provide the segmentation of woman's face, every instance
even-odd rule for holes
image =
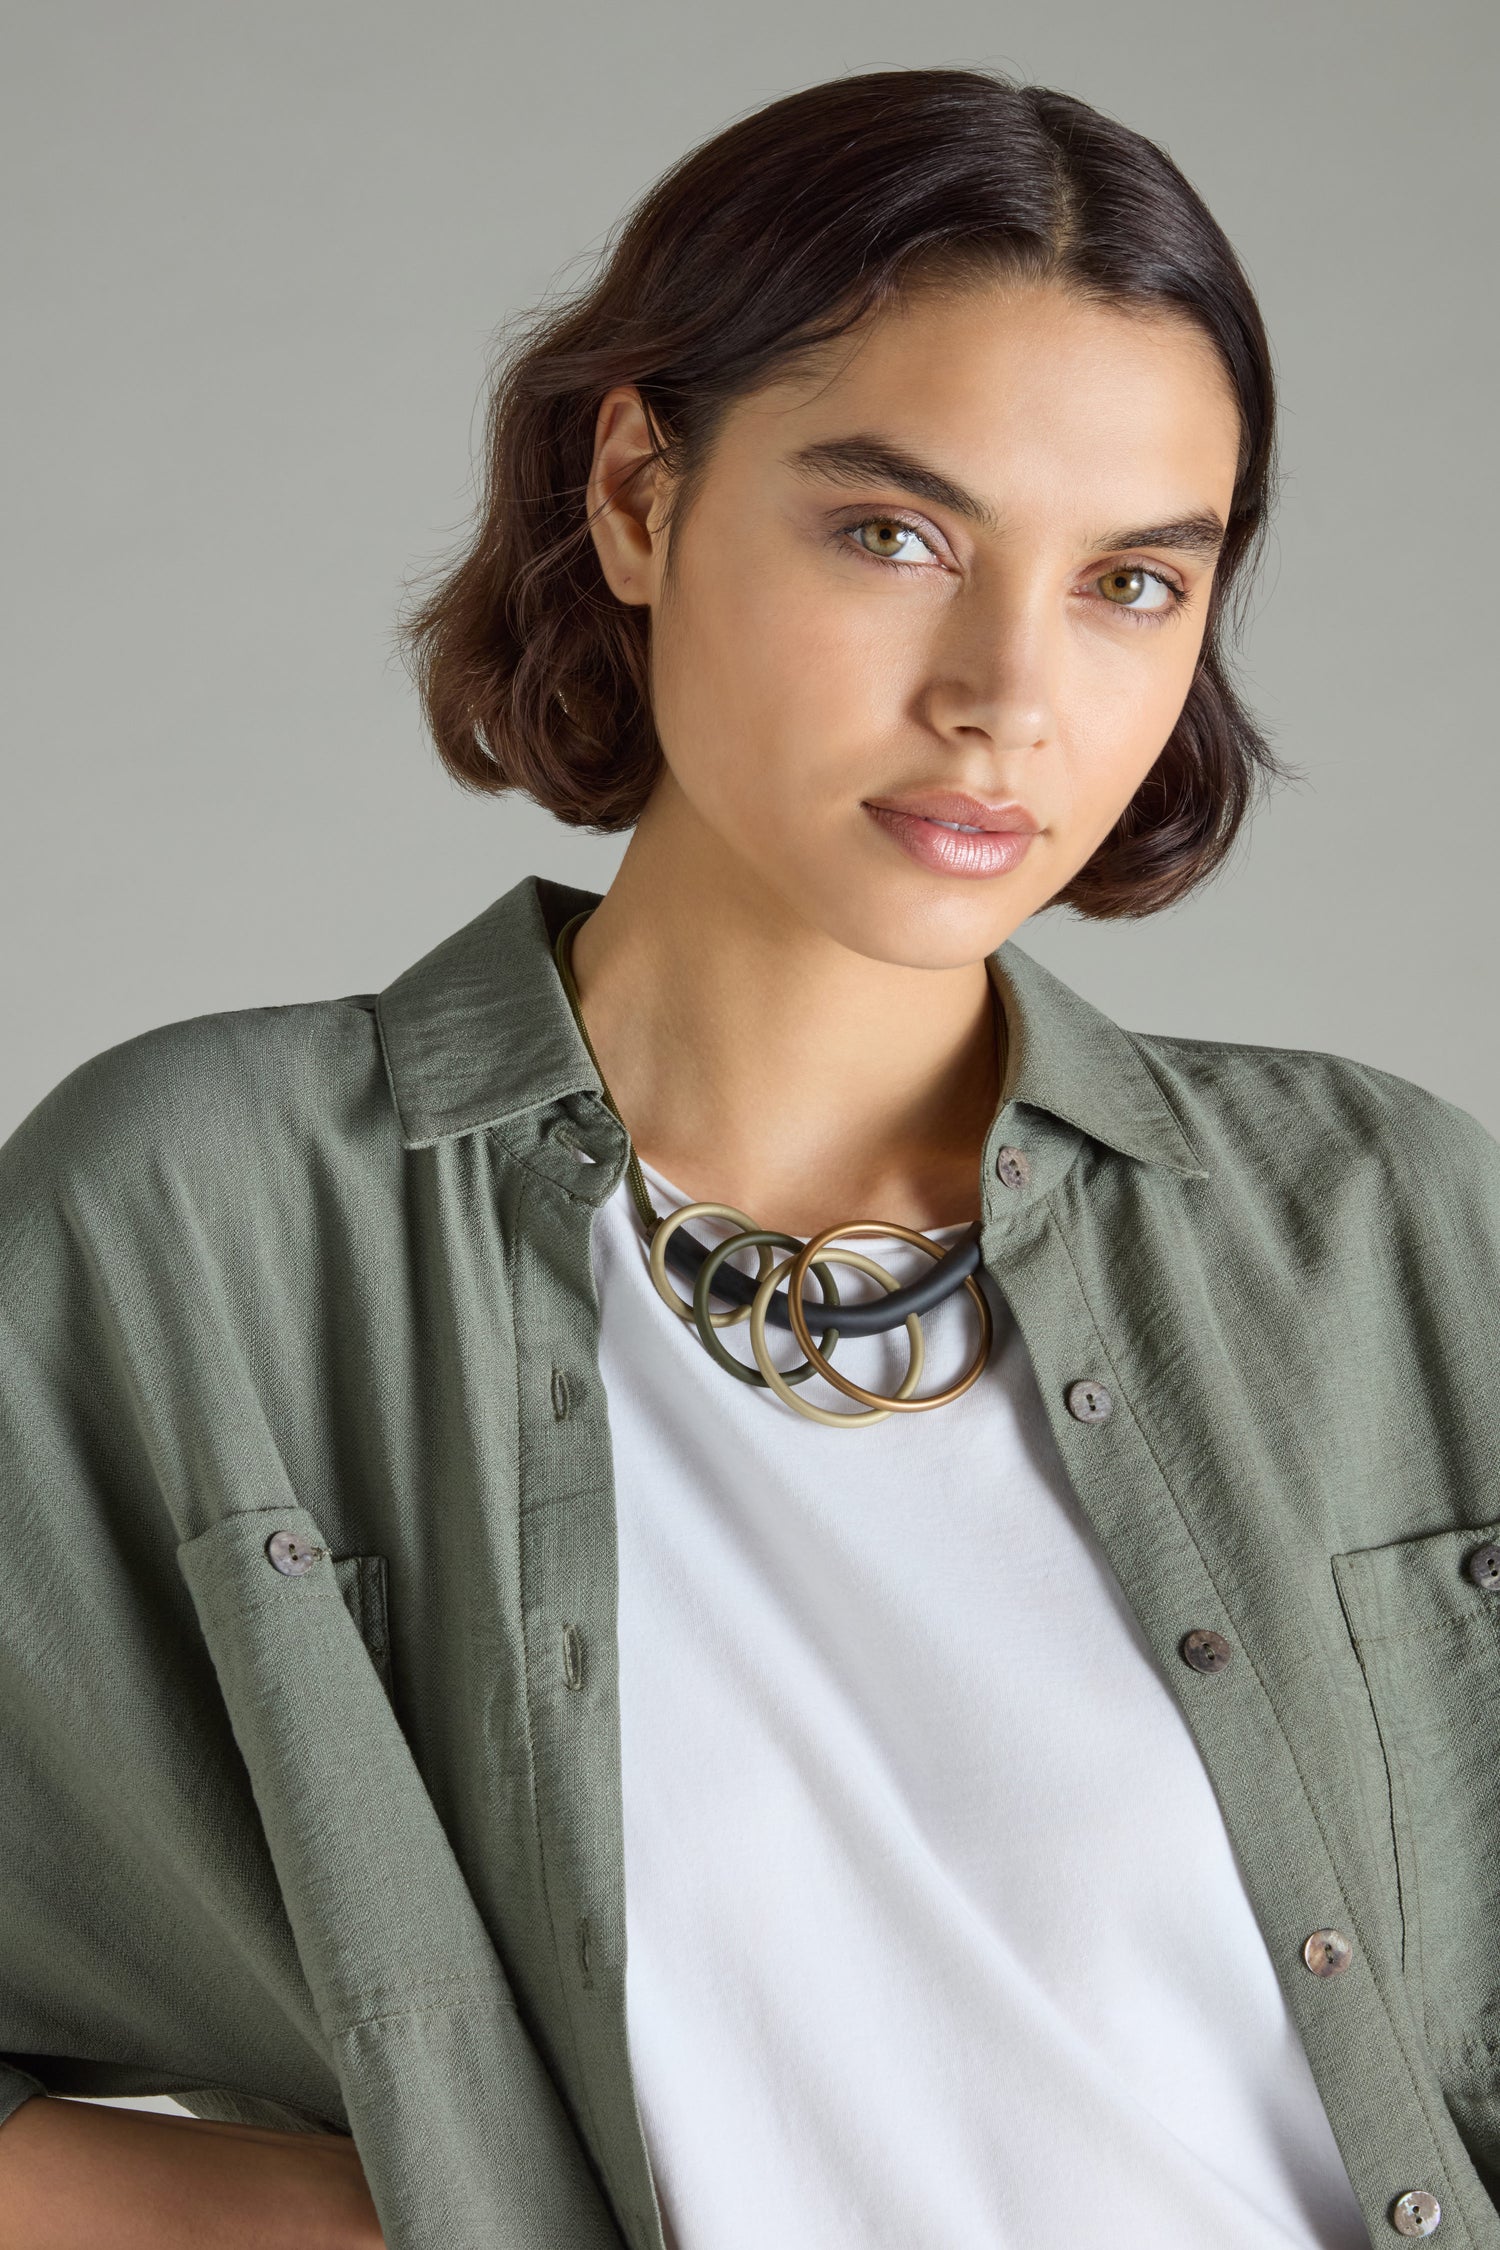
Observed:
[[[923,291],[805,370],[736,403],[727,414],[690,507],[671,531],[671,572],[662,527],[670,490],[647,480],[593,526],[606,576],[623,600],[650,603],[652,701],[666,769],[642,820],[765,912],[791,915],[866,957],[935,969],[981,958],[1063,888],[1109,831],[1170,736],[1198,664],[1216,552],[1233,490],[1239,430],[1235,401],[1210,344],[1186,322],[1089,305],[1053,287],[988,285],[959,292]],[[602,402],[594,503],[647,444],[637,393],[621,388]]]

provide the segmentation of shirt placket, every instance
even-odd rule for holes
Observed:
[[[573,2109],[630,2250],[666,2250],[629,2058],[625,1990],[626,1944],[618,1667],[615,1505],[607,1405],[599,1369],[599,1315],[590,1261],[593,1214],[623,1176],[627,1149],[623,1131],[599,1102],[580,1095],[511,1125],[504,1139],[528,1173],[513,1271],[519,1418],[519,1561],[527,1701],[540,1858],[567,2032],[552,2044],[562,2060]]]
[[[1278,1713],[1264,1647],[1245,1645],[1148,1437],[1121,1370],[1133,1357],[1096,1320],[1085,1279],[1109,1248],[1058,1192],[1086,1140],[1077,1127],[1013,1101],[995,1118],[984,1155],[984,1262],[1015,1316],[1075,1496],[1185,1718],[1214,1787],[1249,1897],[1353,2186],[1376,2241],[1440,2232],[1444,2242],[1500,2250],[1500,2224],[1452,2124],[1409,2012],[1359,1942],[1360,1918],[1341,1886],[1315,1798],[1317,1744],[1305,1743],[1299,1760]],[[1171,1412],[1171,1401],[1151,1400],[1151,1415]],[[1240,1492],[1237,1505],[1254,1506],[1254,1492]]]

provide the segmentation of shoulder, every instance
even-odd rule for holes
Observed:
[[[186,1188],[193,1203],[229,1187],[241,1196],[285,1168],[289,1146],[307,1153],[395,1125],[374,1020],[374,995],[220,1011],[155,1026],[86,1058],[49,1090],[0,1146],[0,1229],[60,1200],[110,1198],[136,1204],[153,1186],[157,1199]]]
[[[1472,1114],[1413,1080],[1345,1055],[1326,1051],[1135,1032],[1133,1038],[1163,1089],[1205,1127],[1238,1133],[1258,1127],[1298,1141],[1361,1144],[1373,1139],[1432,1143],[1456,1153],[1500,1146]]]
[[[1382,1211],[1446,1214],[1469,1208],[1500,1239],[1500,1143],[1470,1111],[1406,1077],[1341,1054],[1317,1050],[1139,1033],[1131,1036],[1210,1174],[1310,1210],[1356,1199]]]

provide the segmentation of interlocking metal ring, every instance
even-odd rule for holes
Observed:
[[[980,1259],[977,1226],[966,1243],[946,1251],[913,1230],[891,1222],[856,1222],[828,1228],[777,1264],[771,1246],[795,1247],[797,1238],[762,1228],[738,1208],[700,1200],[664,1215],[656,1211],[627,1131],[627,1178],[632,1201],[647,1241],[652,1284],[676,1317],[695,1326],[699,1339],[715,1359],[739,1380],[768,1388],[795,1412],[828,1426],[851,1429],[885,1421],[893,1411],[921,1412],[950,1403],[970,1387],[986,1364],[993,1338],[993,1319],[974,1270]],[[879,1299],[843,1306],[846,1325],[855,1333],[885,1333],[906,1326],[911,1362],[894,1395],[867,1391],[828,1364],[840,1332],[825,1316],[840,1300],[828,1263],[841,1263],[872,1275],[900,1303],[875,1317]],[[982,1332],[974,1361],[956,1383],[929,1397],[913,1397],[926,1358],[921,1316],[955,1291],[961,1277],[978,1311]],[[829,1247],[839,1239],[880,1236],[906,1241],[949,1270],[901,1287],[883,1266],[861,1253]],[[604,1103],[624,1127],[589,1036],[571,967],[571,938],[591,908],[566,921],[554,940],[554,959],[579,1036],[596,1073]],[[691,1304],[667,1278],[666,1255],[677,1229],[696,1216],[734,1221],[741,1231],[711,1250],[690,1235],[675,1246],[672,1261],[695,1276]],[[775,1319],[787,1323],[806,1356],[801,1366],[783,1371],[771,1360],[765,1332],[777,1283],[787,1273],[786,1305],[776,1304]],[[728,1256],[750,1246],[758,1251],[755,1277],[734,1272],[719,1283],[721,1294],[753,1293],[721,1313],[708,1310],[710,1288]],[[825,1409],[797,1397],[791,1386],[815,1372],[866,1409],[857,1413]],[[824,1350],[814,1346],[802,1297],[809,1271],[816,1274],[824,1293]],[[720,1345],[713,1331],[748,1319],[756,1369],[745,1366]]]
[[[970,1387],[985,1367],[992,1343],[993,1323],[987,1300],[973,1274],[962,1283],[977,1307],[981,1326],[980,1344],[969,1367],[952,1386],[923,1398],[911,1397],[911,1370],[894,1396],[883,1396],[863,1388],[846,1375],[830,1366],[826,1355],[814,1344],[801,1301],[808,1271],[818,1256],[849,1258],[828,1248],[836,1238],[892,1238],[903,1240],[937,1260],[944,1252],[920,1233],[893,1222],[866,1221],[832,1226],[812,1238],[790,1262],[787,1286],[788,1310],[797,1343],[816,1370],[849,1398],[886,1411],[920,1412],[951,1403]],[[767,1292],[763,1281],[756,1302]],[[756,1331],[752,1314],[752,1343]]]

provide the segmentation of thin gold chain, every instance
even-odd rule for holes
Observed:
[[[602,1096],[607,1106],[626,1132],[629,1149],[627,1179],[634,1204],[644,1229],[651,1234],[666,1215],[656,1211],[624,1119],[610,1091],[583,1017],[571,959],[573,935],[594,909],[586,909],[568,921],[559,932],[554,947],[554,955],[569,1006],[588,1055],[599,1077]]]

